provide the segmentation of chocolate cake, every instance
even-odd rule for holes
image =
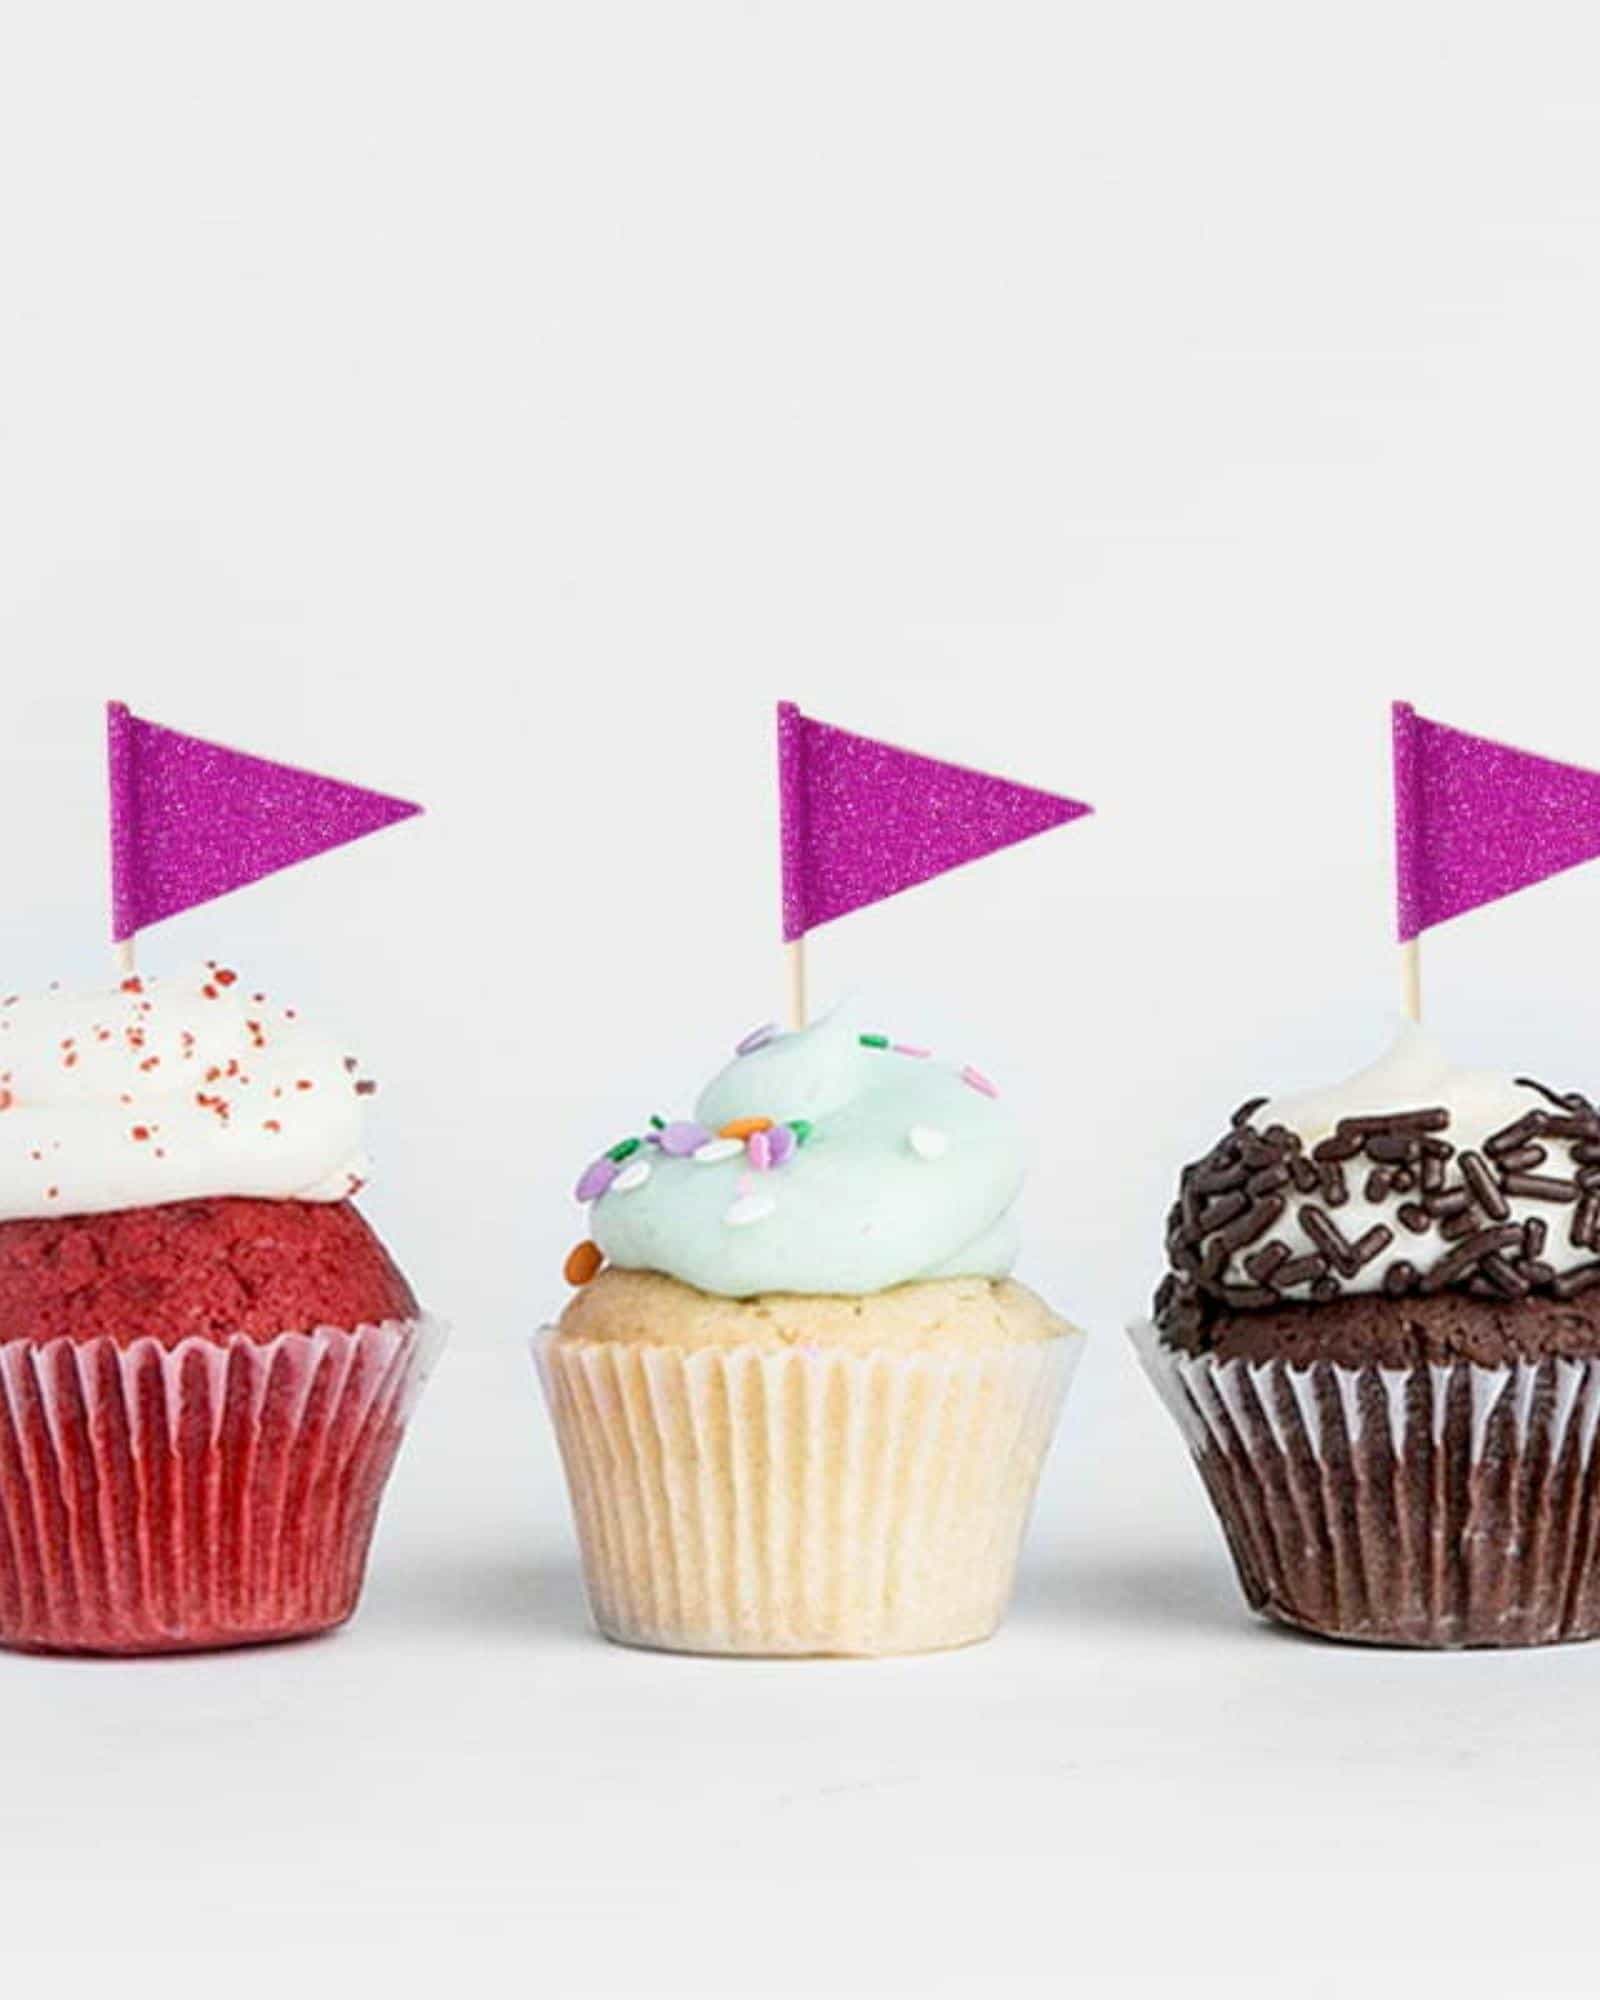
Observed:
[[[1389,1059],[1335,1092],[1242,1106],[1221,1140],[1183,1172],[1167,1226],[1168,1265],[1142,1345],[1150,1371],[1188,1436],[1252,1606],[1293,1626],[1341,1638],[1425,1646],[1534,1644],[1600,1633],[1600,1112],[1588,1098],[1533,1082],[1450,1071],[1411,1033]]]

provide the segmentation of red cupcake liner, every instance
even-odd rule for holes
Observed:
[[[313,1633],[338,1625],[354,1610],[381,1495],[413,1403],[443,1339],[439,1323],[423,1318],[345,1330],[326,1328],[267,1341],[186,1339],[167,1349],[152,1339],[0,1343],[0,1643],[17,1648],[125,1654],[230,1646]]]

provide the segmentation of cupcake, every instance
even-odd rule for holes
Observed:
[[[354,1610],[381,1492],[438,1334],[351,1198],[361,1186],[360,1098],[371,1089],[330,1041],[214,965],[186,979],[129,978],[113,993],[9,998],[0,1003],[0,1642],[14,1647],[125,1654],[234,1645],[323,1631]]]
[[[1154,1323],[1134,1329],[1143,1360],[1190,1444],[1252,1606],[1282,1623],[1335,1638],[1415,1646],[1511,1646],[1591,1637],[1600,1629],[1600,1453],[1600,1114],[1582,1094],[1451,1066],[1409,1027],[1387,1058],[1337,1088],[1244,1105],[1210,1153],[1183,1171],[1167,1234],[1169,1269],[1155,1298]]]
[[[989,1636],[1003,1615],[1043,1456],[1081,1338],[1010,1274],[1018,1246],[1014,1208],[1023,1177],[1019,1139],[987,1079],[832,1017],[802,1032],[756,1031],[702,1094],[691,1119],[651,1124],[614,1145],[582,1175],[576,1194],[591,1205],[591,1236],[568,1261],[568,1279],[581,1287],[537,1351],[570,1486],[591,1605],[604,1634],[640,1646],[728,1654],[890,1654],[957,1646]]]

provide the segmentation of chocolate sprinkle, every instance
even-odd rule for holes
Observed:
[[[1502,1221],[1510,1214],[1510,1205],[1504,1193],[1495,1180],[1481,1155],[1469,1150],[1460,1155],[1458,1163],[1464,1179],[1478,1205],[1495,1220]]]
[[[1476,1231],[1459,1243],[1422,1276],[1421,1288],[1425,1295],[1442,1290],[1459,1276],[1464,1276],[1490,1254],[1510,1248],[1522,1238],[1520,1225],[1503,1225]]]
[[[1208,1155],[1185,1170],[1166,1226],[1170,1270],[1157,1296],[1156,1317],[1167,1332],[1198,1336],[1218,1314],[1335,1298],[1373,1265],[1388,1296],[1431,1295],[1453,1288],[1503,1303],[1538,1294],[1566,1300],[1600,1283],[1600,1111],[1584,1097],[1531,1084],[1545,1100],[1488,1137],[1479,1149],[1458,1150],[1447,1139],[1448,1109],[1431,1107],[1342,1120],[1312,1147],[1279,1122],[1258,1131],[1251,1121],[1265,1099],[1243,1105],[1226,1134]],[[1552,1228],[1544,1216],[1514,1216],[1513,1203],[1572,1207],[1560,1240],[1593,1257],[1570,1272],[1557,1272],[1546,1258]],[[1352,1240],[1330,1213],[1349,1204],[1355,1188],[1364,1207],[1381,1215]],[[1395,1253],[1397,1231],[1434,1242],[1433,1259]],[[1299,1233],[1289,1231],[1290,1196]]]
[[[1577,1200],[1578,1190],[1575,1182],[1528,1174],[1513,1173],[1502,1175],[1502,1185],[1506,1193],[1521,1198],[1568,1202]]]

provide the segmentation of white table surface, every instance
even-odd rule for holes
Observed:
[[[154,1966],[180,1983],[275,1988],[307,1962],[387,1975],[527,1977],[520,1990],[561,1995],[1015,1993],[1592,1992],[1587,1923],[1600,1744],[1593,1727],[1600,1648],[1432,1657],[1334,1647],[1280,1634],[1246,1616],[1178,1438],[1114,1333],[1093,1343],[1048,1475],[1015,1611],[996,1641],[955,1654],[886,1662],[736,1662],[651,1655],[606,1645],[587,1627],[551,1442],[519,1347],[460,1348],[440,1365],[401,1459],[358,1620],[330,1640],[146,1664],[0,1658],[10,1729],[0,1820],[9,1963]]]

